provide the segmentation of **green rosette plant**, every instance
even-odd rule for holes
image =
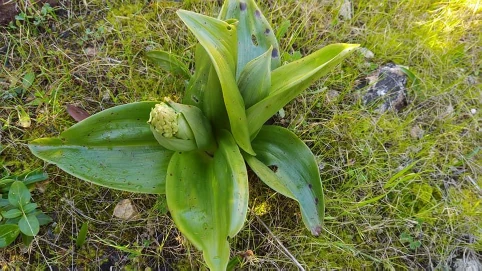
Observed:
[[[181,104],[166,100],[162,102],[139,102],[114,107],[96,114],[69,128],[56,138],[43,138],[32,141],[29,146],[33,154],[79,178],[106,187],[140,193],[165,193],[170,214],[179,229],[194,246],[202,251],[207,266],[212,270],[226,270],[230,255],[229,240],[241,230],[246,219],[248,207],[248,176],[246,163],[259,178],[274,190],[298,202],[304,224],[313,235],[320,235],[324,213],[323,191],[318,167],[311,151],[295,134],[282,127],[263,125],[266,121],[319,78],[328,73],[359,45],[337,44],[329,45],[304,58],[281,66],[279,46],[271,27],[253,0],[227,0],[222,7],[218,19],[183,10],[176,12],[198,41],[195,53],[195,72],[191,73],[180,57],[161,51],[146,52],[147,57],[162,68],[189,80]]]

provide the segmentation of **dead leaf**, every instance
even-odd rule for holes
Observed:
[[[124,220],[133,220],[138,218],[139,217],[139,213],[137,211],[135,207],[132,203],[130,199],[124,199],[119,202],[115,207],[113,212],[113,216]]]
[[[424,130],[417,125],[411,128],[410,134],[413,138],[420,139],[424,136]]]
[[[93,47],[88,47],[84,49],[84,52],[87,56],[92,57],[96,56],[98,53],[97,49]]]
[[[86,118],[90,116],[90,114],[82,108],[72,105],[68,104],[70,105],[67,105],[67,111],[69,114],[71,116],[77,121],[79,122]]]
[[[370,59],[374,58],[374,53],[368,49],[363,47],[361,47],[360,46],[359,51],[366,59]]]

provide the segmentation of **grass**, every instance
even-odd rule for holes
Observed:
[[[292,269],[296,268],[276,239],[307,269],[445,269],[453,267],[457,259],[482,257],[482,211],[481,92],[482,4],[478,0],[430,1],[353,1],[353,18],[343,20],[338,13],[338,5],[324,1],[277,1],[260,1],[262,10],[278,32],[281,25],[290,26],[280,39],[282,52],[305,55],[330,43],[341,42],[359,43],[373,52],[375,57],[367,60],[360,54],[355,55],[285,108],[286,116],[275,121],[297,133],[311,148],[319,162],[325,191],[327,216],[322,237],[314,238],[304,229],[296,203],[277,194],[255,179],[250,180],[250,212],[246,226],[232,242],[232,255],[252,250],[254,255],[244,254],[243,269]],[[0,145],[4,172],[18,173],[43,167],[51,178],[33,191],[33,197],[43,211],[52,217],[55,223],[43,227],[40,234],[28,248],[19,243],[0,251],[0,266],[7,268],[44,269],[51,265],[58,268],[99,268],[113,266],[117,269],[135,270],[143,268],[196,269],[203,267],[202,256],[180,235],[166,211],[163,201],[154,195],[140,195],[106,189],[79,180],[33,157],[26,146],[28,141],[39,137],[54,136],[74,123],[66,112],[65,104],[74,104],[93,114],[119,104],[168,96],[178,99],[182,94],[184,82],[148,64],[141,54],[150,48],[171,51],[192,62],[194,38],[175,15],[177,9],[182,8],[215,16],[220,7],[217,1],[153,1],[74,1],[60,8],[57,15],[47,13],[39,26],[30,21],[17,21],[15,30],[9,27],[0,28]],[[375,113],[360,103],[360,92],[353,90],[357,80],[369,74],[382,64],[390,61],[406,66],[418,77],[417,84],[409,84],[409,106],[401,112]],[[113,208],[121,199],[132,199],[140,213],[140,220],[126,222],[112,217]],[[86,220],[90,223],[86,243],[80,248],[75,248],[75,238]],[[33,121],[30,127],[20,127],[16,106],[23,108]],[[35,73],[33,84],[22,91],[22,80],[27,73]],[[25,12],[35,15],[35,8]]]

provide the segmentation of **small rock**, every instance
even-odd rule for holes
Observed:
[[[406,86],[408,78],[406,74],[395,64],[389,63],[381,67],[372,74],[366,77],[355,89],[360,89],[366,86],[369,86],[363,95],[362,100],[364,105],[371,105],[375,103],[381,103],[376,110],[377,112],[381,113],[389,110],[393,110],[399,112],[405,108],[408,104],[407,99],[407,93]]]
[[[482,263],[476,259],[457,259],[454,264],[454,266],[453,270],[456,271],[478,271],[482,270]]]
[[[375,56],[373,52],[366,48],[362,47],[357,50],[367,59],[371,59]]]
[[[331,90],[331,89],[326,92],[326,99],[328,103],[332,103],[336,101],[339,98],[340,94],[338,91],[334,90]]]
[[[98,52],[96,48],[92,47],[88,47],[84,49],[84,52],[87,56],[92,57],[96,56]]]
[[[424,134],[424,130],[422,129],[417,125],[415,126],[413,126],[410,132],[410,134],[413,138],[420,139],[422,138]]]
[[[451,105],[448,105],[444,114],[445,116],[449,116],[453,114],[455,110],[453,106],[454,105],[449,104]]]
[[[470,85],[476,85],[478,82],[478,78],[475,76],[471,76],[473,75],[469,76],[466,79],[466,83]]]
[[[45,181],[36,183],[35,184],[36,189],[42,194],[46,193],[47,187],[50,182],[49,180]]]
[[[352,5],[350,1],[351,0],[340,0],[343,1],[343,2],[340,7],[339,14],[343,19],[348,20],[352,19]]]
[[[113,216],[125,220],[132,220],[137,219],[139,215],[135,207],[129,199],[125,199],[123,200],[122,200],[116,205],[114,209]]]

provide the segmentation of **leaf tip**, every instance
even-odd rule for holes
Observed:
[[[316,226],[311,229],[312,235],[317,236],[319,236],[321,233],[322,229],[321,225],[318,225]]]

